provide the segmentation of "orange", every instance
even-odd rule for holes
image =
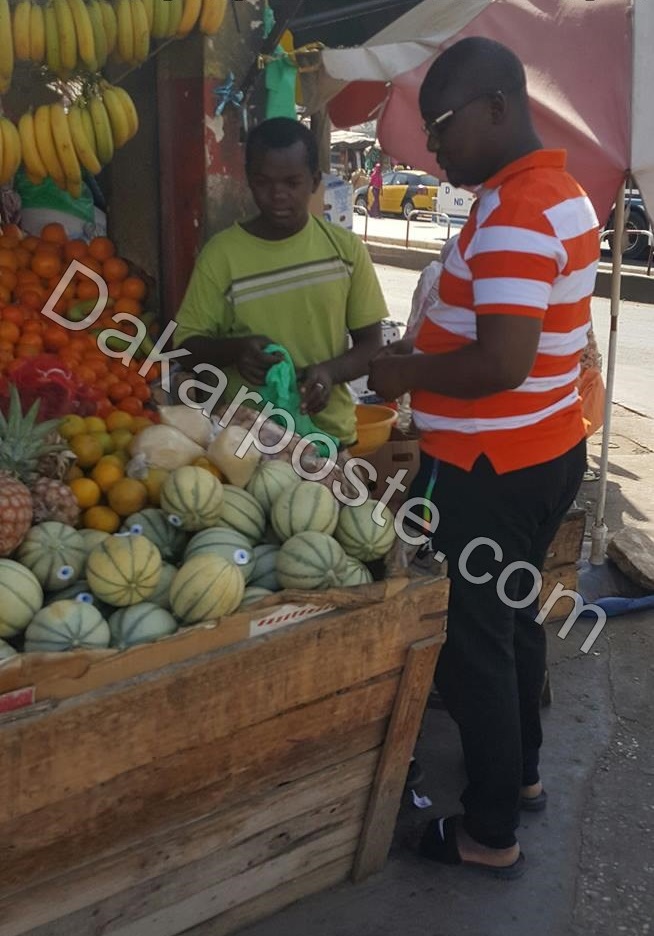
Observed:
[[[68,469],[64,480],[69,486],[73,480],[74,481],[85,477],[83,471],[78,465],[74,464]]]
[[[135,479],[125,477],[113,484],[107,493],[107,498],[109,505],[119,516],[124,517],[137,512],[144,508],[148,501],[148,490],[144,483]]]
[[[6,248],[0,248],[0,267],[5,267],[15,272],[18,268],[18,261],[13,251]]]
[[[92,240],[88,246],[88,252],[90,256],[102,262],[114,256],[116,251],[114,244],[109,238],[103,237],[97,237]]]
[[[18,325],[22,325],[24,320],[24,314],[20,306],[10,305],[4,308],[0,313],[0,320],[14,323]]]
[[[1,286],[7,289],[11,292],[15,289],[18,283],[18,277],[16,272],[6,267],[0,267],[0,286]]]
[[[106,431],[106,425],[103,419],[93,416],[89,416],[85,418],[86,433],[102,433]]]
[[[65,347],[68,343],[68,333],[65,328],[54,324],[51,326],[47,326],[43,333],[44,350],[51,352],[56,352]]]
[[[158,468],[150,468],[143,482],[145,484],[148,494],[149,503],[157,508],[160,504],[160,496],[162,487],[170,473],[164,469]]]
[[[90,468],[97,464],[97,463],[104,454],[101,442],[87,431],[83,433],[75,435],[70,441],[71,449],[76,456],[79,464],[82,468]]]
[[[143,312],[143,307],[141,303],[134,299],[122,297],[116,301],[112,311],[115,313],[125,313],[138,318]],[[128,334],[132,334],[131,330]]]
[[[95,506],[86,511],[83,515],[82,520],[84,528],[99,530],[111,534],[115,533],[119,530],[121,522],[120,518],[117,513],[107,506]]]
[[[22,248],[27,250],[31,253],[36,251],[40,244],[40,239],[34,236],[30,235],[23,239],[21,243]]]
[[[0,341],[6,342],[15,345],[19,340],[21,336],[21,331],[17,324],[9,321],[2,321],[0,324]],[[131,393],[131,387],[128,394]]]
[[[26,269],[30,266],[32,255],[30,251],[21,246],[14,251],[14,254],[17,260],[19,270]]]
[[[104,456],[92,470],[91,477],[98,486],[101,491],[106,493],[112,486],[125,477],[124,468],[119,459],[116,459],[111,456]]]
[[[132,428],[135,433],[147,428],[152,425],[151,420],[146,416],[137,416],[132,418]]]
[[[201,456],[192,463],[196,467],[200,467],[208,471],[220,480],[224,480],[224,476],[220,470],[205,456]]]
[[[146,284],[140,278],[131,276],[133,277],[127,277],[122,283],[121,293],[122,297],[141,301],[145,298],[147,290]]]
[[[142,415],[143,411],[143,403],[134,396],[129,396],[117,403],[118,408],[134,416]]]
[[[123,281],[129,276],[129,266],[125,260],[117,257],[111,257],[103,263],[103,273],[105,278],[109,281]]]
[[[78,503],[82,509],[87,509],[95,506],[101,501],[102,492],[99,486],[94,480],[84,477],[69,482],[69,486],[73,492]]]
[[[81,301],[96,300],[99,298],[99,289],[95,282],[87,278],[85,278],[78,283],[76,289],[76,298]]]
[[[46,242],[60,245],[64,245],[68,240],[68,236],[65,229],[62,224],[56,223],[52,223],[45,225],[41,232],[41,240]]]
[[[108,387],[107,396],[113,403],[117,404],[132,395],[132,387],[128,382],[119,380]]]
[[[86,243],[80,239],[74,239],[66,243],[64,247],[64,257],[69,263],[75,260],[81,261],[88,255],[88,248]]]
[[[119,410],[115,410],[106,418],[106,426],[110,433],[115,430],[124,429],[136,431],[137,418],[133,417],[129,414]]]
[[[66,440],[70,440],[75,436],[85,432],[86,428],[84,418],[74,413],[63,418],[57,428],[59,435]]]
[[[33,256],[31,264],[31,270],[41,278],[47,280],[60,277],[62,270],[62,264],[58,257],[48,252],[38,250]]]

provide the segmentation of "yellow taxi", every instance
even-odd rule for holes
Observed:
[[[383,188],[380,199],[380,207],[383,214],[401,215],[407,219],[411,211],[418,210],[432,211],[434,199],[436,195],[439,183],[437,178],[419,170],[397,169],[383,174]],[[354,207],[369,208],[372,202],[372,193],[366,184],[354,190]]]

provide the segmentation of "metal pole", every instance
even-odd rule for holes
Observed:
[[[599,495],[596,506],[595,520],[591,532],[591,545],[590,564],[601,565],[605,562],[606,541],[608,530],[605,520],[607,494],[609,450],[611,430],[613,393],[614,389],[620,303],[623,237],[625,226],[625,207],[626,179],[621,184],[617,197],[612,252],[611,318],[606,381],[606,402],[600,463]]]

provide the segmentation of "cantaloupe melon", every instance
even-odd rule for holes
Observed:
[[[17,655],[17,651],[9,644],[3,640],[0,640],[0,662],[11,659]]]
[[[162,563],[160,578],[155,590],[149,597],[148,601],[166,610],[170,610],[170,589],[174,578],[178,570],[176,566],[170,563]]]
[[[34,573],[45,591],[56,592],[64,589],[80,577],[84,569],[87,557],[87,553],[82,536],[75,528],[59,522],[49,521],[32,527],[23,541],[16,554],[16,559]]]
[[[12,637],[25,629],[35,615],[43,605],[44,597],[43,591],[37,578],[31,571],[17,561],[2,558],[0,562],[0,638]]]
[[[254,556],[255,564],[253,573],[247,585],[254,587],[260,587],[274,592],[279,590],[280,586],[278,581],[276,568],[279,551],[279,547],[271,544],[263,544],[254,548]]]
[[[88,582],[86,579],[79,579],[77,582],[60,592],[47,594],[45,598],[44,604],[49,605],[59,600],[73,600],[91,604],[95,606],[100,612],[103,618],[107,619],[114,609],[105,602],[101,601],[94,595]]]
[[[345,570],[339,584],[343,587],[351,587],[371,583],[374,579],[366,566],[354,557],[348,556]]]
[[[195,534],[191,539],[184,554],[184,562],[196,555],[200,555],[204,553],[213,553],[238,566],[247,584],[253,573],[255,566],[255,560],[253,548],[249,540],[240,533],[229,527],[213,527]]]
[[[246,489],[259,503],[268,518],[274,502],[277,498],[286,488],[295,486],[301,480],[292,467],[286,462],[275,460],[269,460],[261,463],[255,471]]]
[[[163,484],[160,495],[162,508],[172,525],[192,532],[218,525],[223,498],[223,485],[212,473],[201,467],[187,466],[173,471]]]
[[[96,607],[90,604],[68,600],[62,600],[40,609],[29,624],[25,633],[25,652],[63,652],[78,649],[87,649],[92,650],[105,649],[109,646],[110,638],[109,626]]]
[[[137,513],[134,513],[125,520],[122,531],[144,536],[157,547],[164,562],[176,563],[181,559],[187,543],[188,537],[184,530],[176,527],[170,523],[166,514],[163,510],[154,508],[147,508]]]
[[[87,579],[93,593],[98,599],[116,607],[125,607],[147,600],[155,592],[160,578],[162,562],[160,553],[155,545],[141,535],[117,535],[109,538],[93,549],[87,561]]]
[[[85,528],[82,528],[77,531],[82,538],[87,555],[91,552],[94,547],[105,540],[110,534],[103,531]]]
[[[322,589],[339,585],[346,568],[347,557],[340,544],[328,534],[312,531],[295,535],[287,540],[281,548],[277,561],[277,577],[282,588],[307,590]]]
[[[242,602],[238,609],[239,611],[257,603],[267,597],[272,596],[273,592],[264,588],[256,587],[248,587],[245,590]]]
[[[264,536],[266,525],[266,519],[263,509],[254,497],[243,489],[232,485],[224,485],[224,497],[220,515],[219,525],[230,527],[243,535],[254,545],[260,542]]]
[[[121,651],[137,645],[153,642],[163,637],[173,634],[177,629],[177,623],[172,614],[151,602],[143,602],[127,608],[119,609],[112,614],[108,621],[111,633],[111,646]]]
[[[347,554],[365,562],[371,562],[386,555],[393,545],[396,537],[394,526],[394,518],[389,508],[383,507],[382,514],[385,525],[380,525],[372,518],[379,502],[374,500],[370,500],[357,507],[343,507],[334,536],[343,547]]]
[[[172,581],[170,596],[172,612],[186,626],[205,621],[215,620],[236,610],[241,603],[245,589],[245,581],[238,567],[212,552],[191,557],[179,570]]]
[[[284,541],[299,533],[312,531],[330,535],[336,528],[339,516],[339,504],[331,492],[324,486],[315,482],[304,481],[287,488],[274,502],[271,515],[272,526],[279,537]]]

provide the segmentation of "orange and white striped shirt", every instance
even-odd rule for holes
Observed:
[[[581,403],[577,389],[580,356],[586,345],[590,322],[590,307],[599,257],[598,221],[591,202],[565,168],[565,151],[538,150],[508,165],[484,184],[467,222],[446,261],[440,282],[440,300],[427,314],[416,340],[416,353],[437,354],[453,352],[477,340],[477,316],[510,315],[534,317],[543,322],[537,357],[527,380],[516,389],[473,400],[465,400],[419,390],[412,394],[413,419],[421,433],[421,446],[429,455],[469,470],[481,454],[487,456],[499,474],[548,461],[566,453],[585,437]]]

